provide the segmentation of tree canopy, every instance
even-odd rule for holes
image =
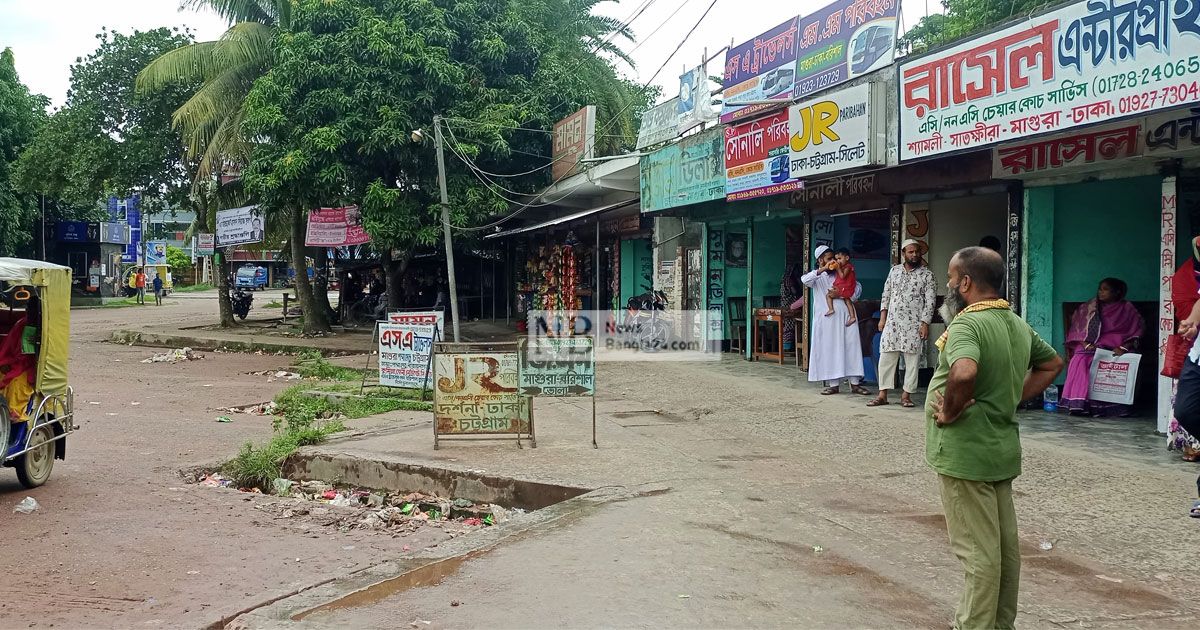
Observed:
[[[1009,2],[997,2],[993,0],[941,0],[945,13],[927,15],[899,39],[901,49],[913,53],[918,53],[963,39],[1012,19],[1038,11],[1054,3],[1047,0],[1013,0]]]
[[[596,49],[610,46],[618,23],[590,14],[598,0],[357,0],[331,3],[322,0],[299,0],[293,4],[292,29],[277,36],[274,67],[256,83],[246,102],[247,133],[262,139],[245,174],[248,187],[267,207],[303,209],[346,203],[362,203],[366,226],[377,246],[405,248],[436,242],[440,231],[432,125],[434,115],[442,115],[457,141],[452,148],[488,172],[499,173],[533,172],[499,181],[509,191],[529,192],[549,182],[550,129],[553,123],[586,104],[598,104],[598,131],[615,149],[629,146],[648,95],[624,80]],[[447,153],[453,224],[466,226],[507,209],[512,195],[485,184],[451,153]],[[415,143],[410,135],[421,128],[427,141]]]
[[[43,96],[31,94],[28,88],[20,80],[16,71],[14,57],[10,48],[0,52],[0,218],[0,256],[12,256],[23,252],[30,241],[38,205],[36,196],[18,189],[14,181],[14,166],[20,152],[44,122],[47,100]]]
[[[27,191],[40,193],[54,200],[58,216],[89,218],[96,213],[99,201],[108,195],[127,196],[137,191],[142,194],[144,207],[149,213],[186,202],[187,170],[180,136],[171,128],[171,114],[194,89],[194,85],[170,84],[153,91],[137,92],[133,89],[136,75],[161,54],[192,42],[190,33],[176,29],[160,28],[148,31],[134,31],[130,35],[104,30],[96,36],[99,44],[95,51],[72,66],[70,86],[64,106],[53,114],[21,155],[17,169],[21,187]]]

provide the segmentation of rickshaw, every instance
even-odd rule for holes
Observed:
[[[43,262],[11,258],[0,258],[0,395],[0,463],[15,468],[22,487],[31,488],[44,484],[50,476],[55,459],[65,459],[66,436],[75,429],[73,413],[73,390],[68,384],[68,369],[71,268]]]

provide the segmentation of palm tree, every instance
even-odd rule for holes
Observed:
[[[162,55],[141,71],[136,84],[138,92],[151,92],[162,86],[180,82],[201,84],[195,94],[173,113],[173,123],[185,139],[188,151],[197,164],[194,182],[208,181],[227,164],[244,164],[248,158],[252,143],[241,133],[245,99],[256,79],[266,73],[273,64],[272,41],[278,29],[289,29],[291,21],[291,0],[184,0],[183,8],[208,8],[230,21],[231,25],[219,40],[190,44]]]

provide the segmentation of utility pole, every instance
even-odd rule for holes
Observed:
[[[433,120],[435,135],[436,151],[441,207],[441,216],[443,225],[445,250],[448,278],[448,284],[452,323],[453,339],[457,344],[460,340],[460,327],[459,310],[454,258],[449,211],[449,204],[447,186],[447,178],[444,160],[443,145],[443,137],[441,127],[442,118],[436,114]]]

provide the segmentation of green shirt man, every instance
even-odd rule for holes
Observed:
[[[926,460],[939,474],[940,490],[952,549],[963,565],[966,585],[958,605],[954,627],[959,630],[1012,629],[1016,622],[1021,558],[1015,510],[1012,498],[1012,481],[1021,471],[1021,449],[1015,413],[1020,401],[1036,396],[1061,372],[1062,360],[999,296],[1007,268],[997,252],[975,246],[958,251],[949,264],[946,307],[954,316],[945,336],[936,343],[941,351],[927,400]]]
[[[1011,310],[994,308],[959,315],[949,326],[947,340],[929,387],[930,392],[944,392],[951,366],[960,359],[970,359],[978,365],[974,394],[975,403],[965,409],[957,422],[939,428],[933,417],[932,397],[927,401],[926,460],[939,474],[972,481],[992,482],[1013,479],[1021,473],[1021,450],[1018,425],[1015,415],[1027,373],[1031,367],[1053,360],[1058,353]]]

